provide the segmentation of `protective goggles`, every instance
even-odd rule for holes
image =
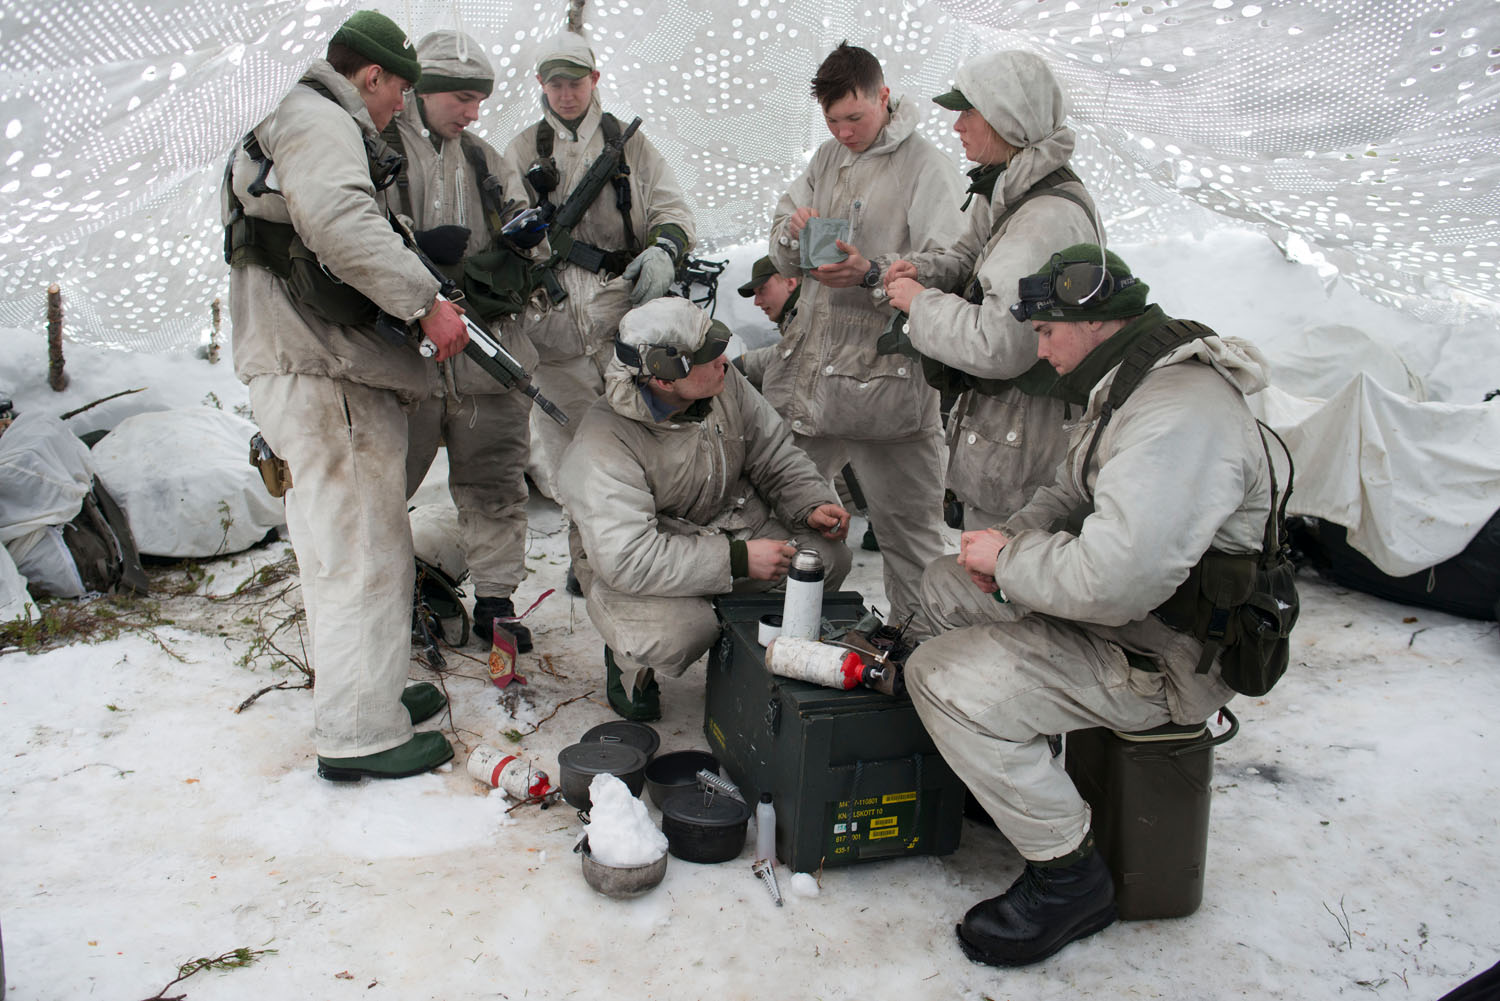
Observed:
[[[1055,254],[1050,263],[1050,273],[1021,277],[1018,287],[1019,301],[1010,306],[1010,312],[1019,321],[1026,322],[1038,313],[1060,307],[1078,308],[1102,303],[1118,292],[1139,282],[1134,276],[1115,277],[1097,261],[1065,261]]]
[[[721,356],[727,347],[731,335],[727,327],[716,320],[708,331],[703,345],[690,354],[675,346],[648,344],[639,348],[626,344],[616,335],[614,341],[616,357],[628,367],[642,371],[662,381],[670,382],[686,377],[694,366],[706,364]]]

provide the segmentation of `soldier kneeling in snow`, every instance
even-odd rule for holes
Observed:
[[[605,377],[605,395],[587,411],[563,460],[558,481],[560,497],[579,531],[585,554],[574,554],[590,617],[604,639],[610,705],[627,720],[660,719],[658,671],[674,678],[704,654],[720,632],[709,598],[730,591],[766,591],[783,580],[798,546],[818,549],[827,570],[826,587],[836,589],[848,571],[851,555],[843,542],[850,521],[830,485],[792,438],[778,414],[723,357],[730,331],[687,300],[662,297],[624,315]]]

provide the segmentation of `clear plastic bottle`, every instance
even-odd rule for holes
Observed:
[[[763,792],[755,809],[756,825],[756,860],[766,860],[771,863],[775,862],[776,827],[775,812],[770,792]]]

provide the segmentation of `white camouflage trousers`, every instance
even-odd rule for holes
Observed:
[[[453,393],[424,400],[408,415],[409,447],[407,462],[408,492],[416,490],[431,463],[442,438],[449,457],[449,490],[456,507],[464,557],[478,597],[509,597],[526,577],[525,557],[527,530],[525,473],[530,449],[529,398],[517,390],[505,393],[459,396]]]
[[[316,752],[325,758],[370,755],[399,746],[413,736],[408,712],[400,702],[410,659],[414,557],[405,500],[406,416],[394,392],[312,375],[264,375],[251,379],[249,393],[255,418],[268,444],[289,466],[294,486],[285,496],[289,536],[298,561],[309,635],[309,661],[316,674],[314,704]]]
[[[921,644],[908,660],[905,677],[914,706],[942,755],[1022,855],[1034,862],[1057,858],[1078,848],[1089,829],[1091,811],[1064,770],[1063,758],[1053,756],[1046,737],[1099,725],[1129,732],[1158,726],[1171,720],[1164,675],[1131,668],[1121,647],[1090,631],[1050,617],[1025,613],[980,591],[951,555],[932,564],[924,576],[922,596],[925,611],[939,635]]]

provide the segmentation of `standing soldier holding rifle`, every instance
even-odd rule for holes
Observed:
[[[276,109],[245,138],[227,170],[223,201],[236,374],[244,381],[265,440],[285,463],[292,483],[286,494],[287,524],[299,566],[314,670],[315,741],[320,775],[331,780],[404,777],[426,771],[452,758],[452,749],[441,731],[413,733],[412,724],[436,714],[446,700],[431,684],[406,688],[414,565],[405,489],[407,421],[402,407],[433,396],[432,372],[415,343],[425,337],[440,362],[464,349],[468,339],[461,311],[439,295],[440,283],[409,244],[386,204],[401,161],[379,137],[421,75],[416,53],[400,27],[377,11],[359,11],[334,34],[325,60],[317,60]],[[410,335],[389,340],[376,324],[383,311]]]
[[[474,633],[489,643],[495,618],[510,619],[515,613],[511,595],[526,575],[525,562],[529,399],[485,371],[473,358],[461,356],[439,365],[440,394],[422,401],[409,417],[408,488],[414,490],[430,466],[441,438],[449,452],[449,490],[458,511],[464,557],[475,588]],[[407,159],[407,168],[397,182],[402,212],[413,220],[416,240],[434,262],[458,279],[465,261],[492,248],[501,228],[500,154],[466,129],[478,119],[480,103],[493,92],[494,73],[479,42],[455,30],[441,30],[423,37],[417,48],[422,74],[414,104],[403,110],[384,134]],[[537,354],[523,332],[504,337],[505,348],[526,368],[534,368]],[[506,623],[520,653],[532,650],[532,637],[525,625]]]
[[[695,236],[690,208],[664,160],[647,138],[603,111],[596,88],[600,77],[593,52],[581,36],[565,31],[543,45],[537,67],[544,114],[542,120],[522,131],[505,149],[503,187],[508,196],[530,198],[533,241],[547,239],[533,250],[543,291],[505,328],[526,333],[541,357],[536,380],[566,413],[580,417],[603,392],[603,372],[612,354],[612,335],[625,310],[666,293]],[[542,450],[542,486],[555,498],[555,473],[573,429],[537,418],[532,427]],[[578,594],[570,568],[569,591]],[[612,146],[617,153],[599,163]],[[525,230],[514,237],[526,243]]]

